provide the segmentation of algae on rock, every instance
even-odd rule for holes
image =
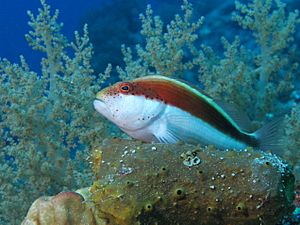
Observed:
[[[276,156],[268,153],[247,149],[243,151],[220,151],[212,147],[203,147],[188,145],[144,144],[116,139],[102,144],[102,156],[101,165],[96,175],[98,179],[91,188],[92,197],[96,209],[95,213],[102,218],[106,218],[112,224],[124,225],[143,224],[214,224],[257,224],[261,222],[272,225],[277,223],[284,216],[292,212],[294,208],[292,204],[294,183],[294,178],[288,165]],[[188,167],[186,161],[193,162]]]
[[[89,190],[91,195],[81,194],[86,197],[81,206],[75,195],[70,195],[70,201],[75,202],[78,206],[75,211],[69,204],[60,203],[63,212],[70,212],[69,219],[75,223],[72,219],[72,213],[82,222],[101,225],[106,224],[115,225],[156,224],[215,225],[220,224],[251,225],[262,223],[268,225],[273,225],[277,223],[285,216],[293,213],[294,178],[288,165],[276,156],[268,153],[247,149],[243,151],[220,151],[212,147],[204,147],[188,145],[149,144],[133,141],[114,139],[102,143],[93,154],[92,159],[96,180]],[[39,221],[44,220],[33,213],[38,210],[37,203],[33,206],[24,222],[29,219]],[[53,212],[48,211],[53,214],[47,216],[54,217]],[[87,214],[85,222],[84,218],[83,214]],[[87,211],[88,207],[92,211]]]

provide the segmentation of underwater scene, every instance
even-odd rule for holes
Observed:
[[[0,101],[0,225],[236,225],[300,225],[300,0],[88,0],[63,1],[53,0],[2,0],[0,12]]]

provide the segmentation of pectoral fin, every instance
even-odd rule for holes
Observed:
[[[161,143],[176,143],[181,139],[171,130],[173,129],[168,128],[166,124],[162,124],[158,127],[160,128],[154,132],[154,135],[157,140]]]
[[[167,114],[163,122],[160,123],[159,127],[155,130],[154,134],[157,140],[162,143],[176,143],[179,141],[183,141],[189,143],[196,143],[195,136],[194,134],[196,127],[192,125],[194,125],[193,121],[191,121],[189,116],[183,115],[175,115]]]

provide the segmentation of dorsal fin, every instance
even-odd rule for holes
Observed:
[[[188,81],[178,78],[171,78],[173,79],[183,83],[189,86],[202,94],[212,99],[213,99],[207,92],[196,85]]]
[[[202,89],[193,83],[190,82],[177,77],[168,77],[160,75],[150,75],[148,76],[140,77],[134,80],[138,80],[155,79],[159,79],[173,81],[177,81],[179,84],[182,83],[193,89],[206,96],[212,99],[213,99],[209,94],[205,92],[206,91]]]

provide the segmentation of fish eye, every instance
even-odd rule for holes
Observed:
[[[119,85],[119,89],[121,93],[127,93],[133,90],[132,84],[128,82],[124,82]]]

